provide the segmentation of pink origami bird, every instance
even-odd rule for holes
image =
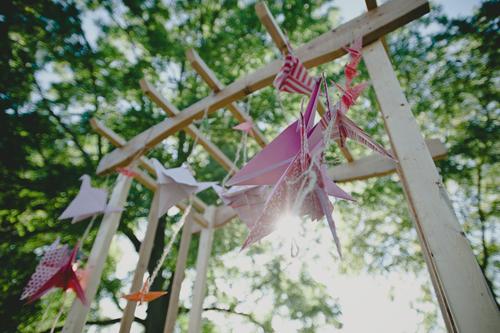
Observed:
[[[119,211],[118,209],[107,206],[107,192],[102,189],[91,187],[90,178],[88,175],[83,175],[80,179],[82,183],[78,194],[64,211],[59,218],[59,220],[70,218],[72,218],[72,223],[75,223],[98,214]]]
[[[276,228],[276,223],[284,212],[296,209],[299,216],[308,216],[316,221],[326,215],[340,253],[340,246],[331,215],[333,207],[328,199],[328,194],[344,199],[353,200],[350,196],[339,188],[333,181],[326,176],[325,168],[321,166],[321,160],[322,138],[318,138],[314,141],[310,140],[309,133],[312,133],[314,118],[322,80],[316,80],[305,114],[301,116],[299,120],[293,123],[227,182],[232,185],[275,185],[264,206],[262,214],[252,227],[249,235],[243,246],[245,248],[266,236]],[[309,185],[313,181],[313,190],[306,194],[303,201],[298,203],[300,207],[296,207],[298,198]],[[316,179],[303,177],[309,169]]]
[[[329,122],[333,122],[331,138],[338,142],[341,147],[345,146],[346,139],[349,138],[390,159],[395,160],[392,154],[374,140],[363,130],[345,115],[353,104],[354,105],[357,99],[368,85],[365,81],[355,86],[351,86],[352,81],[358,74],[357,69],[361,56],[361,38],[354,40],[350,47],[346,48],[350,55],[350,60],[345,69],[346,82],[344,87],[335,84],[342,94],[339,102],[332,106],[329,95],[326,80],[324,80],[327,104],[327,111],[320,122],[322,126],[313,136],[319,136],[327,127]]]
[[[251,120],[247,120],[247,121],[241,123],[233,127],[233,129],[241,131],[245,133],[249,134],[252,132],[253,126],[254,126],[252,121]]]
[[[183,166],[176,168],[166,169],[157,159],[152,159],[156,171],[158,184],[160,193],[159,206],[159,217],[163,216],[169,209],[177,203],[185,199],[189,198],[190,195],[200,192],[216,184],[216,182],[198,182],[187,168]]]
[[[217,185],[213,187],[226,206],[229,206],[235,210],[241,220],[246,224],[249,229],[251,229],[261,214],[270,190],[270,187],[265,185],[259,186],[254,185],[238,186],[234,186],[227,190],[220,186]]]
[[[339,188],[325,173],[325,168],[321,166],[322,152],[322,141],[315,143],[309,140],[308,135],[312,128],[312,120],[319,95],[321,80],[317,80],[304,116],[301,114],[297,128],[300,144],[298,151],[274,187],[265,204],[263,212],[251,230],[249,235],[243,246],[245,248],[263,238],[273,231],[280,216],[285,212],[295,211],[300,216],[308,216],[313,220],[318,220],[326,216],[340,256],[341,256],[341,249],[334,222],[331,216],[333,206],[328,199],[328,195],[349,200],[353,200],[351,196]],[[309,187],[313,187],[309,192],[305,192]]]
[[[21,296],[21,300],[28,299],[27,303],[33,302],[41,297],[53,288],[60,288],[64,290],[72,289],[83,304],[87,304],[83,288],[81,286],[74,267],[74,264],[78,250],[78,243],[70,253],[67,244],[59,248],[59,238],[48,248],[23,292]]]

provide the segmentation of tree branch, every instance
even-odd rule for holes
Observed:
[[[247,318],[249,321],[263,329],[263,331],[266,331],[265,325],[260,322],[252,315],[248,313],[244,313],[240,312],[237,311],[232,308],[225,308],[211,307],[207,307],[209,308],[204,308],[203,311],[216,311],[241,316]]]
[[[50,114],[56,121],[61,128],[62,128],[65,133],[69,135],[76,146],[81,153],[89,169],[93,169],[94,166],[89,154],[84,150],[77,137],[75,133],[62,121],[61,117],[54,112],[51,107],[51,102],[45,97],[41,88],[35,79],[35,85],[41,98],[43,103],[47,110]]]

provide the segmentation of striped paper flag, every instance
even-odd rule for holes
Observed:
[[[314,81],[312,77],[308,75],[307,70],[298,57],[288,53],[285,58],[284,63],[275,78],[273,85],[280,91],[310,95],[314,86]]]

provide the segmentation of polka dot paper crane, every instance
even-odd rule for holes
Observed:
[[[30,303],[35,301],[54,288],[60,288],[66,291],[70,289],[74,291],[82,303],[86,304],[85,294],[76,273],[75,267],[75,261],[78,250],[78,243],[71,252],[67,245],[59,246],[59,238],[53,243],[52,243],[44,255],[24,290],[21,296],[21,300],[27,299],[27,302]]]

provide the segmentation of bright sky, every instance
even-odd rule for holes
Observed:
[[[356,276],[342,275],[338,272],[338,264],[329,257],[318,261],[307,259],[308,254],[302,254],[290,265],[289,270],[291,275],[303,262],[307,262],[312,275],[318,278],[318,282],[323,283],[327,286],[329,294],[337,298],[342,310],[341,322],[345,325],[339,330],[334,330],[329,326],[319,332],[359,333],[364,332],[403,333],[423,332],[423,328],[419,328],[417,324],[422,318],[413,306],[416,299],[421,296],[420,286],[427,276],[416,277],[411,274],[393,273],[382,276],[375,276],[362,273]],[[114,251],[122,252],[122,258],[128,259],[119,261],[116,277],[123,279],[134,270],[137,259],[137,255],[126,238],[118,237],[113,244]],[[437,0],[432,3],[442,5],[445,13],[451,16],[462,16],[470,14],[474,7],[478,6],[480,0]],[[223,316],[211,312],[207,316],[225,324],[219,328],[221,332],[230,332],[232,328],[238,328],[238,333],[253,332],[254,328],[238,318]],[[336,5],[340,8],[342,21],[350,20],[365,10],[364,1],[360,0],[336,0]],[[247,269],[254,269],[246,264],[245,254],[237,251],[226,254],[227,265],[232,265]],[[104,317],[115,318],[121,314],[110,300],[105,300],[100,303]],[[194,276],[194,272],[187,272],[187,278],[180,296],[182,300],[189,302],[190,290]],[[293,323],[278,320],[272,324],[277,332],[294,332],[296,328]],[[93,41],[96,32],[88,20],[85,24],[89,39]],[[136,316],[145,317],[145,306],[137,308]],[[115,332],[119,329],[116,324],[100,331],[104,332]],[[318,245],[320,250],[326,246],[330,246],[332,242],[327,240]],[[272,304],[262,305],[263,311],[272,311]],[[245,290],[244,281],[239,281],[233,284]],[[332,238],[325,227],[322,231],[327,239]],[[140,325],[134,326],[132,332],[140,332]],[[143,230],[146,224],[142,220],[141,225]],[[97,332],[94,328],[88,332]],[[129,285],[123,291],[128,291]]]

